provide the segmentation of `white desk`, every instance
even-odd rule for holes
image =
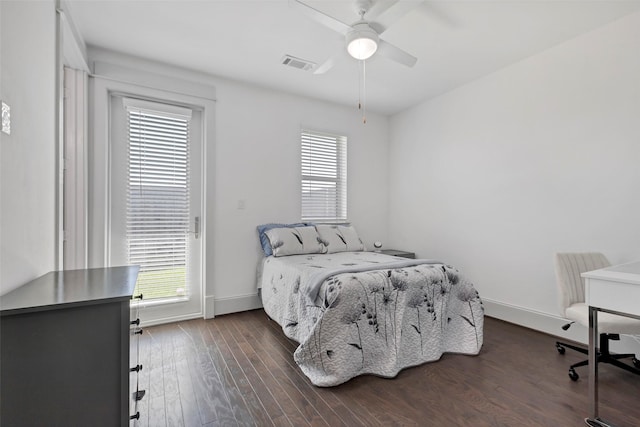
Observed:
[[[581,274],[585,281],[586,302],[589,307],[589,365],[590,369],[589,384],[589,395],[591,403],[591,415],[586,421],[589,426],[610,426],[598,417],[598,367],[596,362],[597,346],[599,336],[597,318],[599,311],[640,319],[640,261],[613,266]]]

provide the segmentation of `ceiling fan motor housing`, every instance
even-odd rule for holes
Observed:
[[[356,0],[354,3],[354,9],[356,13],[362,16],[368,12],[371,8],[373,5],[373,1],[371,0]]]
[[[347,49],[350,55],[355,58],[361,60],[365,60],[372,56],[377,50],[379,39],[377,32],[370,27],[367,22],[360,22],[353,25],[351,31],[346,36]]]

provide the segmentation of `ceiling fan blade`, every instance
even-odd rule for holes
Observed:
[[[401,49],[381,39],[380,39],[376,53],[409,67],[413,67],[417,61],[417,58],[413,56]]]
[[[352,28],[348,25],[298,0],[289,0],[289,5],[297,9],[311,17],[313,19],[327,27],[341,34],[346,35]]]
[[[406,1],[396,1],[389,7],[385,9],[375,18],[368,18],[375,22],[376,29],[381,34],[386,30],[394,23],[408,13],[424,3],[424,0],[417,1],[415,0],[410,0]],[[375,4],[372,8],[372,11],[375,7]]]
[[[313,72],[313,74],[318,75],[324,74],[334,67],[337,58],[334,56],[335,57],[331,57],[317,67]]]
[[[314,69],[313,74],[318,75],[324,74],[329,71],[335,66],[343,62],[348,58],[351,58],[347,53],[346,49],[342,48],[328,59],[322,63]]]

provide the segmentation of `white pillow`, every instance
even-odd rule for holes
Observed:
[[[270,243],[274,257],[301,254],[326,253],[326,248],[321,241],[318,233],[314,226],[308,226],[304,227],[284,228],[274,228],[267,231],[265,233]]]
[[[315,226],[317,229],[323,244],[327,247],[327,253],[331,253],[351,251],[364,251],[365,247],[353,226],[320,224]]]

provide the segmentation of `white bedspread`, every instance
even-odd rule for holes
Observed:
[[[475,288],[454,268],[432,260],[409,260],[372,252],[346,252],[322,255],[298,255],[278,258],[270,257],[264,259],[260,284],[264,308],[268,315],[281,325],[285,334],[300,344],[294,354],[295,361],[316,386],[338,385],[358,375],[373,374],[385,377],[394,377],[401,369],[437,359],[445,352],[477,354],[483,343],[483,307]],[[324,279],[314,285],[314,278]]]

